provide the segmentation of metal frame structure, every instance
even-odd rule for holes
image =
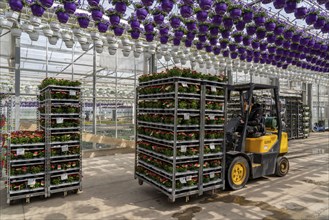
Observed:
[[[169,109],[140,108],[136,107],[136,118],[138,114],[163,114],[175,116],[173,124],[154,123],[136,120],[136,130],[141,127],[173,132],[173,140],[165,140],[135,133],[136,140],[142,140],[150,143],[167,147],[173,151],[173,156],[170,157],[141,147],[136,142],[135,155],[135,176],[141,185],[145,181],[167,195],[170,200],[174,202],[177,198],[184,197],[188,200],[190,195],[196,194],[201,195],[206,191],[214,190],[219,188],[224,189],[225,185],[225,137],[217,139],[205,139],[205,132],[208,130],[224,131],[224,123],[217,125],[206,124],[205,119],[207,115],[220,116],[226,120],[226,106],[227,100],[225,84],[216,82],[177,77],[157,80],[144,83],[140,83],[136,90],[136,106],[138,105],[139,101],[152,100],[170,99],[174,101],[174,107]],[[152,86],[162,86],[164,85],[174,85],[174,92],[143,95],[138,93],[139,89]],[[143,154],[172,165],[172,173],[171,173],[140,160],[139,154]],[[137,167],[141,167],[158,175],[168,179],[172,183],[170,188],[164,186],[137,171]],[[177,123],[179,115],[186,117],[195,116],[200,118],[200,124],[196,125],[181,125]],[[187,162],[197,162],[201,166],[195,171],[177,172],[176,165],[189,163]],[[200,109],[183,109],[179,108],[179,100],[197,100],[200,104]],[[177,136],[179,132],[196,132],[200,135],[198,140],[178,140]],[[200,93],[183,93],[178,90],[179,85],[195,85],[200,86]],[[192,179],[198,177],[198,185],[176,189],[176,181],[180,181],[183,184]],[[223,110],[214,110],[206,109],[206,101],[217,101],[223,104]],[[212,146],[221,145],[221,152],[210,154],[204,154],[204,144]],[[198,155],[190,156],[178,156],[178,151],[185,152],[188,147],[194,147],[198,148]],[[203,168],[204,161],[218,160],[222,161],[219,167],[209,168]],[[206,87],[211,87],[215,90],[222,89],[225,95],[219,96],[206,94]],[[203,183],[204,175],[210,175],[214,180],[208,183]],[[216,180],[215,174],[219,174]]]

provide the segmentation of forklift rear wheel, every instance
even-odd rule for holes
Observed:
[[[286,175],[288,173],[289,169],[289,162],[287,158],[285,157],[278,157],[277,160],[276,166],[276,170],[275,174],[280,177],[282,177]]]
[[[227,175],[227,182],[229,187],[234,190],[238,190],[244,187],[247,182],[249,177],[250,169],[249,165],[247,161],[244,157],[238,156],[239,157],[235,157],[229,165],[229,167]]]

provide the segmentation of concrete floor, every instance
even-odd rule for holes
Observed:
[[[267,177],[256,180],[250,181],[244,189],[237,191],[231,191],[219,192],[213,195],[210,194],[192,198],[187,204],[183,198],[173,203],[168,202],[166,197],[155,189],[146,184],[140,187],[133,176],[134,154],[128,154],[84,159],[83,164],[84,170],[83,191],[76,195],[69,195],[64,198],[62,194],[46,199],[32,198],[30,205],[20,200],[10,207],[6,203],[6,193],[1,183],[0,220],[14,219],[16,220],[27,219],[107,219],[111,220],[122,219],[176,219],[180,220],[199,219],[329,219],[329,132],[313,134],[307,139],[289,141],[290,151],[288,155],[290,160],[290,173],[284,178],[272,177]]]

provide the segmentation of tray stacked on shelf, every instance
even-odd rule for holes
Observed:
[[[80,99],[81,91],[80,87],[72,86],[68,80],[67,86],[49,85],[40,90],[40,104],[39,108],[40,128],[44,130],[45,134],[46,152],[46,177],[47,197],[51,196],[51,194],[59,192],[64,192],[65,194],[69,191],[76,191],[81,190],[82,165],[81,154],[81,106]]]
[[[177,198],[197,194],[201,195],[205,191],[213,190],[217,188],[224,188],[224,174],[222,171],[225,167],[224,155],[225,147],[224,137],[225,105],[226,101],[224,84],[205,80],[194,79],[179,77],[171,77],[171,78],[152,80],[140,83],[140,85],[137,89],[137,120],[136,127],[137,131],[136,158],[136,168],[135,177],[139,179],[139,184],[146,182],[157,188],[165,194],[173,201]]]
[[[304,138],[303,127],[303,107],[301,97],[285,97],[286,105],[286,117],[287,121],[286,128],[288,135],[288,139],[293,139]]]
[[[310,130],[309,128],[311,114],[310,116],[310,110],[309,106],[305,105],[303,107],[303,130],[304,136],[305,138],[309,137]]]
[[[228,110],[227,119],[229,120],[241,114],[241,105],[239,92],[232,92],[230,99],[231,100],[228,100],[227,112]]]

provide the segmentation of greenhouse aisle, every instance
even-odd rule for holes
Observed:
[[[61,194],[46,199],[32,198],[30,205],[19,201],[9,207],[6,203],[6,194],[1,181],[1,206],[0,219],[13,219],[17,220],[24,219],[106,219],[177,219],[181,220],[196,219],[258,219],[266,217],[270,219],[329,219],[329,187],[328,183],[329,175],[328,167],[329,157],[329,132],[323,133],[313,133],[310,138],[290,141],[290,172],[286,177],[280,178],[274,177],[262,178],[256,181],[249,182],[245,188],[239,191],[232,192],[228,191],[205,195],[200,197],[193,197],[187,204],[183,198],[173,203],[168,202],[165,196],[146,184],[140,186],[133,176],[134,160],[134,154],[125,154],[87,159],[83,160],[83,191],[77,195],[69,195],[65,197]]]

